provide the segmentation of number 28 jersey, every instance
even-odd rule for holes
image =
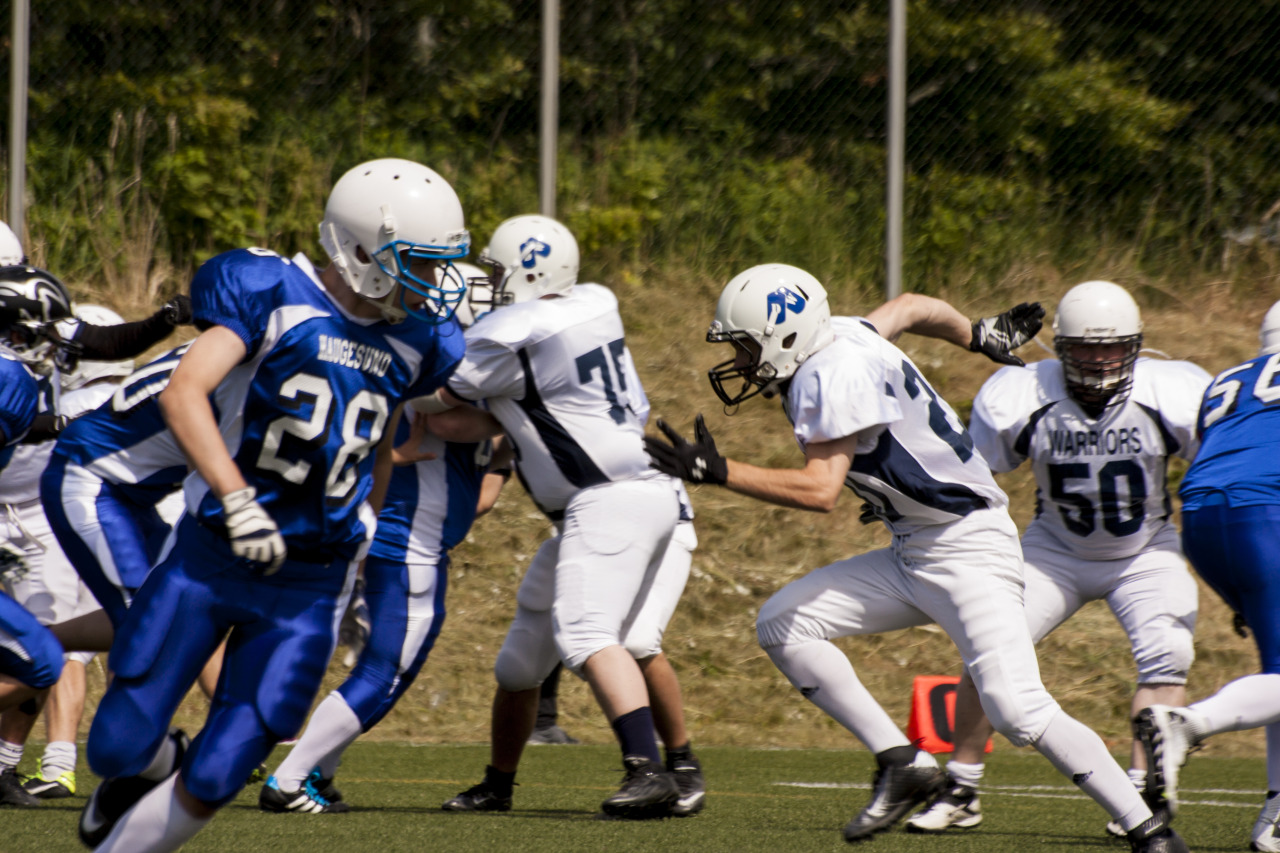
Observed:
[[[467,330],[467,356],[447,384],[451,392],[468,401],[484,400],[514,445],[520,477],[536,504],[555,520],[575,493],[590,486],[634,477],[663,476],[649,468],[649,459],[642,445],[643,426],[638,413],[647,405],[625,341],[616,298],[607,288],[593,284],[577,284],[567,295],[513,304],[488,313]]]
[[[262,249],[228,251],[203,264],[192,283],[191,294],[195,321],[202,329],[219,324],[239,336],[247,348],[245,359],[230,372],[217,389],[219,429],[232,456],[259,501],[280,527],[293,559],[321,563],[359,558],[375,530],[374,515],[365,502],[372,486],[373,453],[396,406],[405,399],[433,393],[455,367],[464,349],[461,329],[454,321],[435,327],[410,319],[397,324],[350,315],[330,297],[309,261],[300,254],[289,260]],[[219,530],[225,527],[221,505],[197,471],[184,484],[188,508],[203,524]]]
[[[857,435],[856,454],[845,481],[894,535],[904,535],[922,527],[952,522],[976,510],[1004,508],[1008,501],[975,448],[963,422],[928,383],[908,357],[860,318],[832,317],[834,340],[799,366],[788,389],[784,407],[800,447]]]
[[[1030,458],[1037,488],[1036,526],[1041,526],[1073,554],[1088,560],[1121,559],[1139,553],[1168,521],[1172,508],[1166,485],[1167,459],[1174,454],[1188,460],[1196,454],[1195,421],[1197,406],[1210,377],[1203,369],[1185,361],[1158,361],[1142,358],[1135,365],[1132,389],[1124,402],[1106,408],[1098,419],[1090,419],[1068,395],[1060,361],[1048,359],[1027,366],[1002,368],[985,383],[974,402],[970,428],[976,444],[995,472],[1007,472]]]

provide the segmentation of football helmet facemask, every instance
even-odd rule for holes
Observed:
[[[52,372],[55,347],[43,333],[43,326],[72,316],[73,304],[70,294],[65,285],[49,272],[30,266],[9,266],[0,268],[0,335],[11,350],[32,369],[45,376]]]
[[[528,301],[547,295],[567,293],[576,284],[580,266],[580,256],[577,241],[567,227],[555,220],[541,215],[522,215],[507,220],[500,224],[479,257],[479,263],[490,267],[491,292],[487,310],[505,305]],[[486,305],[481,299],[472,298],[473,307]]]
[[[1125,401],[1132,386],[1134,369],[1142,342],[1142,324],[1138,307],[1127,291],[1109,281],[1088,281],[1073,287],[1060,301],[1053,324],[1055,351],[1063,367],[1068,394],[1090,414],[1097,414],[1107,407]]]
[[[375,303],[386,318],[394,323],[408,316],[433,324],[450,320],[465,294],[465,282],[451,262],[466,256],[471,246],[460,202],[450,183],[430,168],[407,160],[390,158],[366,162],[345,173],[332,188],[320,228],[320,242],[345,282],[358,295]]]
[[[458,262],[453,265],[466,284],[467,296],[459,302],[455,316],[465,330],[488,311],[492,301],[492,287],[489,275],[479,267],[465,262]],[[476,311],[477,306],[482,306],[484,310]]]
[[[736,276],[725,286],[718,303],[715,318],[707,334],[707,342],[734,344],[735,357],[713,367],[708,374],[713,390],[726,405],[733,406],[758,394],[772,397],[805,360],[834,340],[826,290],[812,275],[796,267],[783,264],[766,264],[750,268]]]
[[[1268,311],[1264,317],[1260,330],[1260,350],[1259,355],[1269,355],[1280,352],[1280,301],[1277,301]]]

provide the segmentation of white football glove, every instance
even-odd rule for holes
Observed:
[[[250,486],[227,494],[222,499],[226,526],[232,552],[236,555],[260,566],[262,575],[270,575],[279,570],[286,556],[286,545],[276,523],[256,500],[256,490]]]

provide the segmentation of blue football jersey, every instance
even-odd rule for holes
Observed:
[[[220,431],[233,458],[286,539],[291,558],[318,563],[358,558],[375,525],[366,500],[372,485],[373,454],[393,410],[406,399],[429,394],[441,386],[455,368],[464,351],[463,335],[455,320],[435,327],[411,319],[397,324],[349,315],[328,293],[309,261],[301,254],[289,260],[267,250],[251,249],[226,252],[203,264],[192,282],[191,295],[195,321],[201,328],[220,325],[239,335],[248,350],[243,361],[228,374],[218,389]],[[201,522],[218,530],[224,526],[221,504],[197,472],[185,484],[188,508]]]
[[[166,425],[157,401],[183,354],[190,347],[189,343],[172,349],[138,368],[118,386],[110,399],[93,411],[73,420],[60,435],[53,452],[92,472],[105,481],[139,492],[135,498],[141,502],[159,499],[179,486],[188,473],[186,459]]]
[[[3,446],[11,445],[23,438],[30,428],[38,407],[39,394],[35,378],[23,363],[15,356],[0,347],[0,429],[3,433]]]
[[[1205,498],[1215,492],[1227,494],[1231,506],[1280,504],[1280,352],[1267,356],[1260,356],[1224,371],[1216,377],[1205,393],[1200,409],[1198,426],[1201,436],[1200,449],[1182,482],[1180,492],[1185,510],[1198,509]]]

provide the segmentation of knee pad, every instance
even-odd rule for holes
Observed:
[[[509,692],[518,692],[539,686],[559,660],[554,641],[550,613],[546,611],[531,611],[520,607],[495,662],[494,671],[498,686]]]
[[[659,632],[657,636],[650,635],[642,637],[627,636],[624,643],[624,647],[631,656],[637,660],[642,660],[654,656],[662,651],[662,636]]]
[[[1137,684],[1165,684],[1184,685],[1194,658],[1194,646],[1191,628],[1178,619],[1169,618],[1160,620],[1144,630],[1143,636],[1135,640],[1133,651],[1138,671]]]
[[[818,625],[806,619],[786,605],[779,602],[779,597],[775,594],[761,608],[756,621],[757,641],[762,648],[767,649],[795,641],[803,642],[828,640],[828,638]]]

